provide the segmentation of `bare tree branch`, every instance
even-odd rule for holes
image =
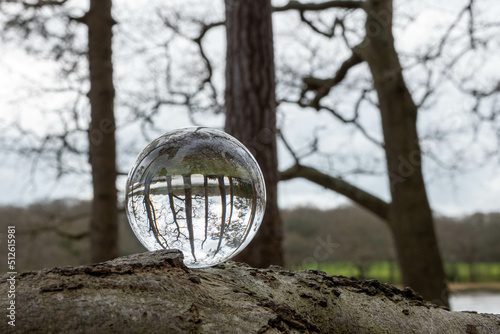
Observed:
[[[171,63],[167,44],[167,59],[168,57],[166,79],[168,92],[175,97],[180,97],[180,100],[168,99],[158,96],[156,97],[157,105],[156,109],[150,114],[153,115],[157,112],[159,106],[164,105],[183,105],[187,107],[190,120],[194,125],[199,125],[194,116],[196,111],[211,109],[215,113],[221,112],[223,108],[219,101],[219,94],[214,83],[213,78],[214,71],[213,66],[207,54],[203,45],[203,41],[209,31],[214,28],[225,25],[225,21],[219,21],[208,23],[192,18],[186,18],[184,19],[199,26],[199,30],[197,35],[193,37],[186,34],[178,27],[177,23],[172,21],[168,16],[158,13],[165,26],[171,30],[175,34],[195,44],[198,50],[198,54],[203,62],[204,68],[204,72],[196,84],[195,92],[181,91],[172,84]],[[200,105],[198,97],[202,95],[202,93],[208,94],[209,105]],[[174,14],[177,20],[183,19],[180,14]]]
[[[294,159],[296,164],[299,164],[299,159],[300,159],[290,145],[284,136],[281,130],[279,128],[278,130],[278,134],[285,146]]]
[[[342,30],[344,27],[342,19],[336,18],[335,19],[332,26],[331,26],[327,32],[323,31],[315,25],[312,21],[307,18],[306,19],[305,12],[300,10],[299,14],[302,21],[308,25],[312,30],[328,38],[331,38],[335,36],[335,29],[337,25],[341,26]],[[345,37],[345,33],[343,31],[343,37]]]
[[[470,8],[472,4],[473,0],[470,0],[470,3],[460,11],[456,18],[451,25],[450,25],[438,44],[437,48],[429,50],[430,51],[423,56],[423,61],[426,61],[437,58],[441,56],[445,46],[454,30],[458,25],[462,18],[466,13],[470,11]]]
[[[296,178],[304,178],[312,182],[343,195],[355,202],[366,208],[387,222],[389,221],[389,204],[381,199],[345,181],[341,179],[323,173],[313,168],[295,164],[295,165],[280,173],[280,180],[284,181]]]
[[[474,15],[473,8],[474,0],[470,0],[468,7],[467,5],[467,10],[469,14],[469,23],[468,28],[470,44],[471,49],[475,49],[476,45],[475,34]]]
[[[286,5],[278,7],[273,8],[274,12],[279,12],[291,10],[308,11],[319,11],[327,9],[335,8],[352,9],[357,9],[362,8],[366,1],[345,1],[339,0],[327,1],[319,3],[304,3],[294,0],[290,0]]]
[[[359,64],[363,62],[363,60],[357,52],[353,52],[349,58],[343,62],[335,74],[333,78],[327,79],[323,79],[312,77],[306,77],[302,79],[305,85],[302,95],[304,96],[305,92],[313,90],[317,92],[315,98],[308,104],[317,110],[321,109],[320,108],[320,103],[321,99],[328,95],[331,89],[340,83],[346,76],[349,70]]]
[[[60,6],[64,5],[67,1],[68,0],[63,0],[59,1],[55,0],[37,0],[39,1],[33,2],[23,1],[22,3],[25,8],[40,8],[46,6]]]
[[[347,119],[338,113],[335,109],[323,105],[319,105],[320,109],[323,109],[328,111],[338,119],[344,123],[348,124],[352,124],[362,133],[364,137],[377,146],[381,147],[382,148],[384,147],[384,143],[379,141],[375,138],[371,136],[361,124],[357,121],[359,115],[357,112],[351,119]]]
[[[200,43],[203,38],[207,32],[213,28],[225,25],[225,21],[218,21],[220,22],[215,22],[207,24],[203,24],[199,34],[198,37],[194,38],[193,41]]]

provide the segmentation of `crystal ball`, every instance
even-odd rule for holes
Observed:
[[[255,235],[262,221],[266,199],[266,191],[262,173],[255,159],[242,143],[225,132],[209,128],[199,127],[175,129],[166,133],[153,141],[143,149],[129,173],[126,188],[126,210],[130,225],[136,236],[149,251],[164,249],[180,249],[183,253],[186,266],[196,268],[212,266],[232,258],[247,246]]]

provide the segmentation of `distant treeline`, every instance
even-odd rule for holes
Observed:
[[[73,200],[59,200],[47,202],[37,203],[24,208],[9,206],[0,207],[0,244],[4,244],[8,225],[16,225],[16,267],[18,271],[34,270],[59,266],[73,265],[72,266],[90,263],[89,221],[90,203],[85,201]],[[144,252],[144,248],[135,237],[128,224],[124,211],[120,215],[119,239],[121,255]],[[6,258],[6,247],[0,247],[0,258]]]
[[[325,211],[311,208],[300,208],[283,211],[283,218],[285,222],[286,248],[287,262],[288,266],[308,267],[335,262],[349,262],[355,266],[361,276],[368,271],[373,264],[383,262],[391,262],[396,260],[391,235],[385,223],[373,215],[357,207],[347,206]],[[470,264],[470,279],[475,280],[475,274],[474,263],[500,263],[500,213],[476,214],[459,218],[441,217],[436,217],[436,228],[444,261],[448,263],[447,268],[449,280],[454,278],[455,263]]]
[[[390,233],[384,222],[358,207],[347,206],[325,211],[312,208],[300,208],[282,211],[285,227],[285,246],[287,265],[291,267],[308,267],[337,262],[349,262],[356,266],[360,275],[368,271],[373,264],[383,262],[395,262],[395,254]],[[21,270],[30,270],[56,266],[77,265],[90,262],[88,235],[89,222],[88,221],[89,203],[75,200],[61,200],[51,202],[39,203],[23,208],[8,206],[0,207],[0,238],[5,241],[8,225],[17,225],[17,267]],[[477,214],[460,218],[436,217],[436,227],[444,260],[448,263],[487,263],[500,262],[500,213]],[[120,216],[120,250],[123,255],[145,251],[131,231],[123,211]],[[5,258],[6,247],[1,247],[0,253]]]

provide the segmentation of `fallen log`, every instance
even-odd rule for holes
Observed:
[[[15,280],[15,327],[8,323],[11,319],[2,315],[0,333],[299,333],[500,333],[500,316],[452,311],[425,301],[409,288],[403,290],[377,281],[326,275],[322,272],[310,270],[295,272],[276,267],[265,269],[255,269],[242,264],[230,262],[206,269],[189,269],[184,266],[181,252],[173,250],[162,250],[123,257],[107,262],[85,266],[47,269],[19,274]],[[3,312],[7,314],[10,301],[8,294],[12,282],[8,274],[0,277],[0,301]]]

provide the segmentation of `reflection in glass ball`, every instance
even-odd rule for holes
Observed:
[[[170,131],[151,142],[139,155],[129,174],[126,189],[126,202],[128,218],[132,229],[139,240],[150,251],[164,249],[180,249],[184,254],[184,262],[188,267],[197,268],[215,265],[229,259],[244,249],[255,235],[261,223],[265,208],[266,194],[263,176],[257,163],[248,150],[235,138],[221,131],[209,128],[193,127]]]

